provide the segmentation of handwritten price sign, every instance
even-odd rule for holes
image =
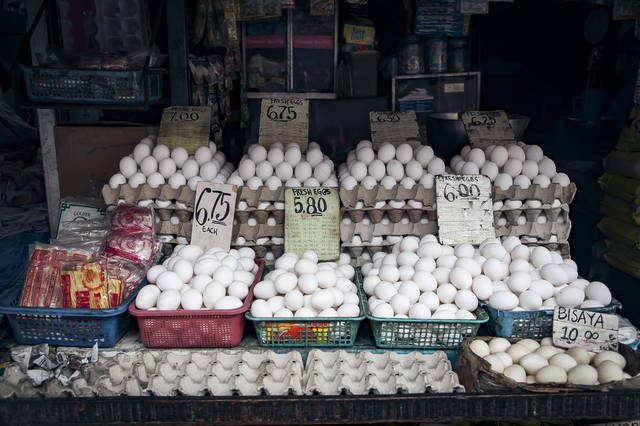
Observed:
[[[308,100],[297,98],[271,98],[262,100],[261,109],[259,135],[259,143],[267,148],[274,142],[278,141],[285,144],[289,142],[295,142],[299,144],[302,151],[305,151],[308,141],[308,127],[309,105]]]
[[[191,243],[199,246],[205,250],[214,247],[220,247],[229,251],[232,233],[237,189],[236,185],[218,184],[206,182],[199,182],[197,186],[194,211],[194,215],[192,223],[192,230]]]
[[[618,317],[614,315],[584,310],[561,307],[556,306],[554,310],[553,325],[553,342],[556,346],[568,348],[579,346],[593,352],[600,352],[606,350],[618,351]]]
[[[414,146],[421,145],[420,134],[415,111],[404,111],[400,112],[386,111],[373,111],[369,113],[372,142],[375,148],[386,141],[397,145],[403,143],[409,143]]]
[[[166,145],[171,149],[180,146],[184,147],[192,155],[199,146],[207,146],[209,141],[211,118],[211,107],[174,106],[166,108],[163,112],[160,127],[158,139],[158,143]]]
[[[470,146],[483,148],[492,144],[506,144],[515,142],[515,136],[507,115],[504,111],[469,111],[461,114],[460,117],[462,121],[469,139]]]
[[[495,231],[493,227],[493,206],[491,194],[491,182],[487,177],[479,175],[441,175],[436,177],[436,204],[440,243],[452,245],[463,243],[478,244],[486,239],[495,237]]]
[[[285,188],[285,251],[300,254],[308,249],[312,249],[317,253],[319,260],[332,260],[337,258],[340,252],[339,235],[339,198],[336,188],[314,187],[302,187],[298,188]]]

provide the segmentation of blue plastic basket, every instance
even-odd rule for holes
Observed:
[[[490,320],[485,325],[490,336],[510,338],[524,338],[539,339],[552,336],[553,310],[525,311],[507,311],[495,309],[485,303],[480,304],[487,312]],[[613,298],[612,303],[606,307],[596,308],[586,308],[583,310],[612,314],[621,309],[621,303]]]
[[[145,283],[140,284],[118,307],[106,309],[76,309],[19,307],[19,302],[23,281],[21,280],[6,288],[0,294],[0,313],[6,315],[12,328],[15,339],[21,344],[34,344],[47,343],[52,345],[67,346],[92,347],[97,340],[99,347],[113,347],[128,330],[130,323],[130,316],[128,312],[128,306],[135,298],[139,290]]]
[[[160,100],[162,96],[162,84],[164,70],[159,69],[141,70],[108,70],[84,70],[32,67],[22,66],[24,75],[27,96],[31,101],[56,103],[61,102],[93,104],[140,104],[146,101],[151,102]],[[148,96],[145,100],[145,91]]]

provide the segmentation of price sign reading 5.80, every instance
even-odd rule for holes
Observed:
[[[228,250],[230,246],[233,224],[237,187],[233,185],[215,184],[207,182],[200,182],[197,187],[194,210],[194,218],[192,224],[192,232],[191,243],[201,246],[205,250],[212,247],[221,247]]]
[[[314,216],[320,216],[327,211],[328,206],[326,198],[327,195],[331,194],[331,190],[327,188],[301,188],[299,189],[293,189],[294,199],[293,203],[294,205],[294,212],[300,214],[305,213]]]

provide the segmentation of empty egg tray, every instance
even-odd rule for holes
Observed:
[[[501,214],[506,217],[508,225],[517,225],[517,221],[521,214],[524,214],[528,222],[535,223],[539,216],[544,213],[547,218],[547,223],[552,222],[556,222],[560,214],[566,222],[569,220],[568,213],[569,213],[569,209],[568,205],[562,205],[561,207],[551,208],[532,208],[524,207],[512,209],[503,208],[493,212],[494,218],[494,225],[497,226],[497,222]]]
[[[264,258],[264,257],[268,251],[272,252],[275,258],[280,257],[284,252],[284,244],[274,244],[271,242],[267,243],[269,244],[257,245],[251,242],[248,242],[242,245],[231,244],[232,248],[251,247],[255,252],[257,258]]]
[[[339,194],[342,206],[349,208],[355,208],[359,200],[362,201],[365,207],[374,207],[377,202],[389,200],[416,200],[421,202],[426,206],[434,206],[436,197],[435,194],[435,188],[425,188],[420,184],[416,184],[411,189],[407,189],[400,185],[395,185],[392,189],[388,190],[379,185],[372,189],[367,189],[359,185],[350,190],[340,187]]]
[[[414,235],[421,237],[427,234],[431,234],[437,232],[437,222],[421,223],[411,223],[407,224],[397,223],[381,224],[383,223],[369,224],[360,223],[347,224],[340,223],[340,239],[346,243],[352,241],[354,235],[359,235],[363,243],[370,242],[373,237],[399,236]]]
[[[386,213],[391,223],[398,223],[406,213],[411,223],[418,223],[421,219],[425,217],[431,221],[435,221],[437,218],[436,210],[432,207],[413,208],[406,206],[402,208],[394,208],[387,206],[380,208],[364,208],[360,209],[344,208],[341,209],[341,217],[348,216],[353,223],[360,223],[365,217],[369,217],[372,224],[378,224],[382,219]]]
[[[531,185],[528,189],[523,189],[517,186],[512,186],[506,190],[501,189],[494,186],[493,191],[493,201],[512,200],[519,200],[524,201],[528,199],[535,199],[539,200],[544,204],[551,204],[556,199],[560,199],[562,204],[571,204],[575,196],[577,189],[575,183],[571,182],[569,186],[563,187],[556,183],[552,183],[546,188],[541,188],[538,184]]]
[[[250,226],[246,223],[242,223],[240,224],[234,225],[232,236],[232,241],[235,241],[238,237],[242,237],[249,242],[256,242],[258,238],[271,237],[284,237],[284,224],[278,224],[274,226],[270,226],[265,224],[260,224],[256,226]]]
[[[250,218],[254,218],[260,224],[266,224],[268,218],[271,214],[279,225],[284,223],[284,217],[285,213],[283,209],[277,209],[272,205],[267,208],[268,209],[259,210],[255,208],[250,208],[243,210],[235,210],[235,219],[240,223],[247,223]]]
[[[567,242],[568,240],[571,228],[571,223],[568,219],[565,223],[548,222],[544,224],[539,224],[535,222],[528,222],[523,225],[514,225],[499,227],[495,227],[496,237],[516,236],[518,237],[527,236],[534,237],[540,240],[547,241],[555,234],[557,238],[558,242]]]

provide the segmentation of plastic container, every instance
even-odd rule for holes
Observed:
[[[22,66],[24,75],[27,96],[31,101],[56,103],[61,102],[92,104],[137,104],[157,101],[162,98],[162,90],[163,70],[154,69],[146,71],[140,70],[118,71],[64,69],[33,67]]]
[[[431,73],[441,73],[447,70],[447,38],[431,38],[427,40],[428,58],[428,71]]]
[[[406,36],[401,40],[399,68],[400,68],[400,73],[405,75],[422,74],[425,72],[425,66],[424,49],[419,37],[411,36]]]
[[[133,303],[129,307],[129,313],[136,317],[142,342],[145,346],[153,348],[219,347],[233,347],[238,345],[242,339],[244,331],[245,319],[243,315],[250,307],[253,297],[253,289],[256,283],[260,281],[264,270],[264,260],[256,260],[259,269],[242,306],[236,309],[228,310],[211,310],[189,311],[184,310],[168,311],[150,311],[137,309]]]
[[[248,312],[244,315],[253,323],[258,342],[262,347],[325,347],[336,348],[353,346],[361,323],[364,319],[364,304],[361,289],[358,285],[361,315],[354,318],[320,318],[316,317],[312,318],[279,319],[275,318],[255,318]],[[359,270],[356,270],[356,282],[359,278]],[[269,266],[269,270],[274,269]]]
[[[466,38],[453,38],[448,40],[447,49],[447,70],[450,72],[465,72],[469,70],[469,56],[468,43]]]
[[[489,335],[492,336],[510,338],[524,338],[539,339],[552,336],[553,310],[525,311],[506,311],[493,308],[487,304],[481,302],[481,305],[487,312],[490,319],[486,326]],[[619,301],[613,299],[612,303],[606,307],[598,308],[586,308],[583,310],[612,314],[623,307]]]
[[[127,309],[136,296],[138,291],[145,283],[141,283],[118,307],[106,309],[74,309],[23,307],[19,306],[20,295],[22,290],[22,281],[18,281],[13,285],[3,290],[0,294],[0,313],[6,315],[13,331],[14,336],[18,343],[31,345],[45,343],[60,346],[92,347],[97,341],[100,348],[113,347],[128,330],[130,323],[130,316]]]

